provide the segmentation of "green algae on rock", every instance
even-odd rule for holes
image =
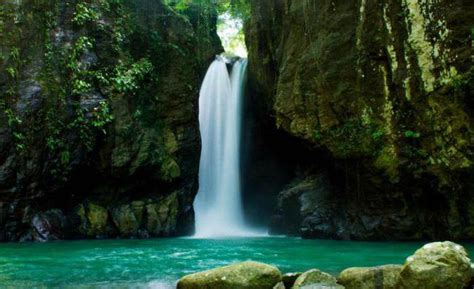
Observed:
[[[302,178],[317,178],[321,172],[327,175],[330,187],[323,212],[313,211],[312,217],[301,218],[300,227],[280,228],[280,233],[298,231],[305,237],[373,240],[390,239],[474,239],[470,209],[472,203],[473,167],[472,91],[473,83],[472,34],[474,5],[472,1],[464,2],[404,0],[381,3],[370,1],[279,1],[251,1],[251,14],[246,33],[249,50],[249,74],[256,115],[262,122],[273,123],[260,129],[285,132],[288,141],[309,148],[304,153],[288,150],[287,154],[299,159],[296,166],[307,171],[282,190],[278,203],[284,202],[286,192]],[[282,223],[293,222],[281,218],[297,215],[301,207],[296,206],[292,211],[274,216]],[[320,220],[342,220],[324,225]]]
[[[400,289],[409,289],[413,288],[428,289],[458,289],[463,288],[468,285],[472,277],[472,273],[471,262],[465,249],[460,245],[450,242],[437,242],[427,244],[415,252],[416,253],[408,258],[402,268],[395,288]]]
[[[340,273],[337,279],[339,283],[343,285],[347,289],[397,289],[396,285],[402,266],[400,265],[382,265],[384,266],[372,267],[359,267],[349,268],[345,270]]]
[[[281,281],[281,272],[275,267],[261,263],[253,262],[244,262],[236,264],[197,273],[186,276],[180,279],[177,286],[178,289],[213,289],[217,288],[224,289],[273,289],[275,285]]]
[[[192,12],[177,13],[163,1],[96,0],[90,1],[40,1],[23,0],[1,2],[0,9],[0,172],[1,215],[9,216],[0,220],[0,241],[30,240],[34,230],[31,224],[33,215],[53,209],[60,209],[73,228],[64,228],[62,238],[128,237],[137,235],[143,221],[133,211],[133,202],[149,197],[165,201],[167,196],[178,190],[177,199],[170,208],[174,217],[164,221],[163,230],[153,220],[149,221],[155,235],[174,235],[192,232],[193,220],[192,201],[196,192],[200,142],[198,126],[198,93],[203,69],[222,48],[215,30],[217,15],[212,6],[192,6]]]
[[[316,269],[312,269],[300,275],[295,281],[292,288],[295,289],[302,289],[306,288],[308,289],[313,288],[317,288],[322,287],[320,288],[335,289],[344,289],[344,287],[338,284],[336,278],[329,274]]]

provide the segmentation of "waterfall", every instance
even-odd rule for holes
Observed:
[[[240,176],[240,148],[242,113],[243,92],[247,63],[247,59],[241,59],[235,62],[230,77],[227,68],[226,59],[219,55],[209,68],[201,87],[199,103],[200,111],[199,116],[202,144],[199,174],[199,190],[194,205],[196,216],[196,237],[242,236],[250,234],[245,226],[241,199]]]

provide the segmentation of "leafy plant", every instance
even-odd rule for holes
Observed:
[[[113,79],[114,88],[120,92],[130,92],[137,89],[139,86],[139,81],[143,80],[146,74],[152,71],[153,67],[152,63],[148,59],[144,58],[134,63],[129,66],[123,64],[119,65],[115,68],[115,76]]]
[[[18,126],[22,124],[22,120],[17,116],[15,114],[12,110],[13,109],[7,109],[4,111],[7,118],[7,123],[10,128],[12,131],[13,138],[15,145],[16,150],[20,152],[22,152],[25,148],[25,140],[26,138],[24,134],[20,130]]]
[[[413,131],[409,130],[408,130],[404,132],[404,136],[407,138],[420,138],[421,134],[418,132]]]
[[[81,26],[85,25],[86,23],[95,21],[99,19],[99,14],[97,10],[92,7],[88,6],[91,4],[85,3],[78,3],[76,6],[76,11],[74,15],[73,21],[76,25]]]
[[[13,109],[7,109],[6,108],[5,113],[7,117],[7,122],[10,128],[15,127],[13,126],[18,125],[22,123],[22,120],[17,116],[16,116],[12,110]]]
[[[106,134],[104,127],[108,124],[112,122],[114,118],[112,114],[111,113],[108,103],[106,101],[102,101],[101,103],[100,101],[99,107],[95,108],[93,114],[93,118],[91,122],[91,124],[93,127],[101,129],[104,134]]]
[[[382,138],[385,134],[384,130],[382,129],[376,129],[378,130],[374,130],[371,135],[374,140],[378,140]]]

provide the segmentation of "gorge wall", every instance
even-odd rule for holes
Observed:
[[[251,2],[251,16],[246,26],[251,94],[252,112],[259,121],[254,126],[254,135],[272,136],[266,140],[261,138],[251,155],[254,165],[249,170],[255,179],[282,181],[280,174],[292,179],[279,194],[271,226],[273,232],[295,234],[310,238],[367,239],[474,239],[473,107],[473,49],[474,1],[385,0],[332,1],[326,0],[264,0]],[[260,167],[265,161],[256,156],[269,152],[274,156],[285,154],[283,165],[275,165],[273,175]],[[258,180],[253,183],[258,188]]]
[[[191,206],[196,193],[200,143],[198,124],[198,95],[201,78],[213,56],[223,50],[215,30],[217,17],[209,6],[192,6],[178,14],[160,1],[133,0],[48,1],[12,0],[0,4],[0,241],[37,240],[51,240],[63,238],[82,238],[170,236],[188,233],[193,230],[194,214]]]

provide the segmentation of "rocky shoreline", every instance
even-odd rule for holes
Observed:
[[[336,277],[315,268],[302,273],[292,273],[282,274],[278,268],[271,265],[249,261],[218,268],[185,276],[178,281],[177,289],[281,289],[389,289],[464,289],[473,288],[474,270],[467,252],[461,245],[447,241],[426,244],[412,255],[408,257],[403,265],[392,264],[375,267],[355,267],[344,270]]]

